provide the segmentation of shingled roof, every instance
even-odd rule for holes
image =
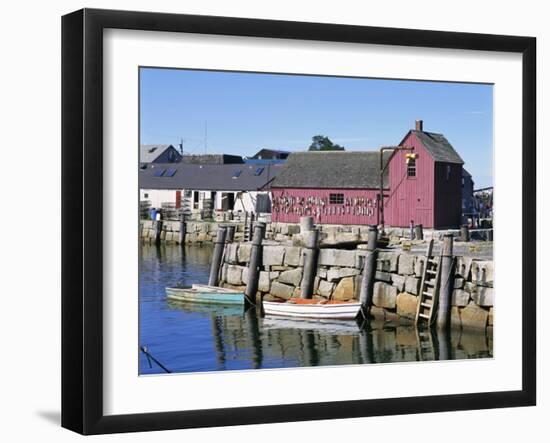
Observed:
[[[352,189],[369,189],[380,188],[380,153],[376,151],[329,151],[311,152],[295,152],[290,155],[272,184],[272,188],[329,188]],[[388,168],[384,175],[384,187],[388,188]],[[384,165],[389,159],[391,152],[384,152]]]
[[[465,164],[463,160],[444,136],[441,134],[422,131],[412,130],[412,132],[423,145],[432,157],[434,161],[439,162]]]
[[[139,173],[139,188],[144,189],[173,189],[178,190],[185,189],[211,191],[253,191],[266,189],[282,167],[281,165],[271,165],[263,167],[256,165],[237,164],[205,165],[178,163],[172,163],[166,164],[154,163],[140,167]]]
[[[200,164],[204,165],[209,164],[241,164],[245,162],[242,157],[238,155],[224,154],[191,154],[189,155],[183,155],[181,159],[181,163],[194,164]]]
[[[173,145],[167,144],[141,144],[140,147],[139,159],[140,163],[151,163],[156,161],[168,150],[172,151],[171,156],[173,156],[173,160],[171,158],[167,158],[163,161],[179,161],[181,154],[175,149]]]

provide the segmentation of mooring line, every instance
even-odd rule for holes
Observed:
[[[160,362],[153,356],[148,351],[146,346],[141,346],[140,349],[143,353],[147,356],[148,360],[151,359],[161,368],[167,373],[172,373],[172,371],[168,369]]]
[[[149,365],[149,368],[152,369],[152,365],[151,358],[148,354],[145,354]]]

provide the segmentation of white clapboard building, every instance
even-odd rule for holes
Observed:
[[[225,164],[203,164],[170,163],[164,164],[150,163],[139,167],[140,202],[149,202],[150,207],[172,206],[176,208],[185,207],[192,213],[198,213],[205,210],[211,210],[219,212],[244,212],[265,213],[271,210],[270,184],[280,169],[281,165]]]

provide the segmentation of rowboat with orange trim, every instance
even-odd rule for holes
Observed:
[[[295,298],[290,298],[289,300],[280,302],[272,302],[264,301],[263,304],[264,311],[266,315],[282,316],[300,318],[329,319],[354,319],[357,315],[361,307],[361,303],[330,300],[331,301]]]

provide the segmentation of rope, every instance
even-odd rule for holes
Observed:
[[[151,367],[150,359],[154,362],[162,369],[167,373],[172,373],[172,371],[168,369],[160,362],[154,357],[149,353],[146,346],[141,346],[140,349],[147,357],[150,367]]]

